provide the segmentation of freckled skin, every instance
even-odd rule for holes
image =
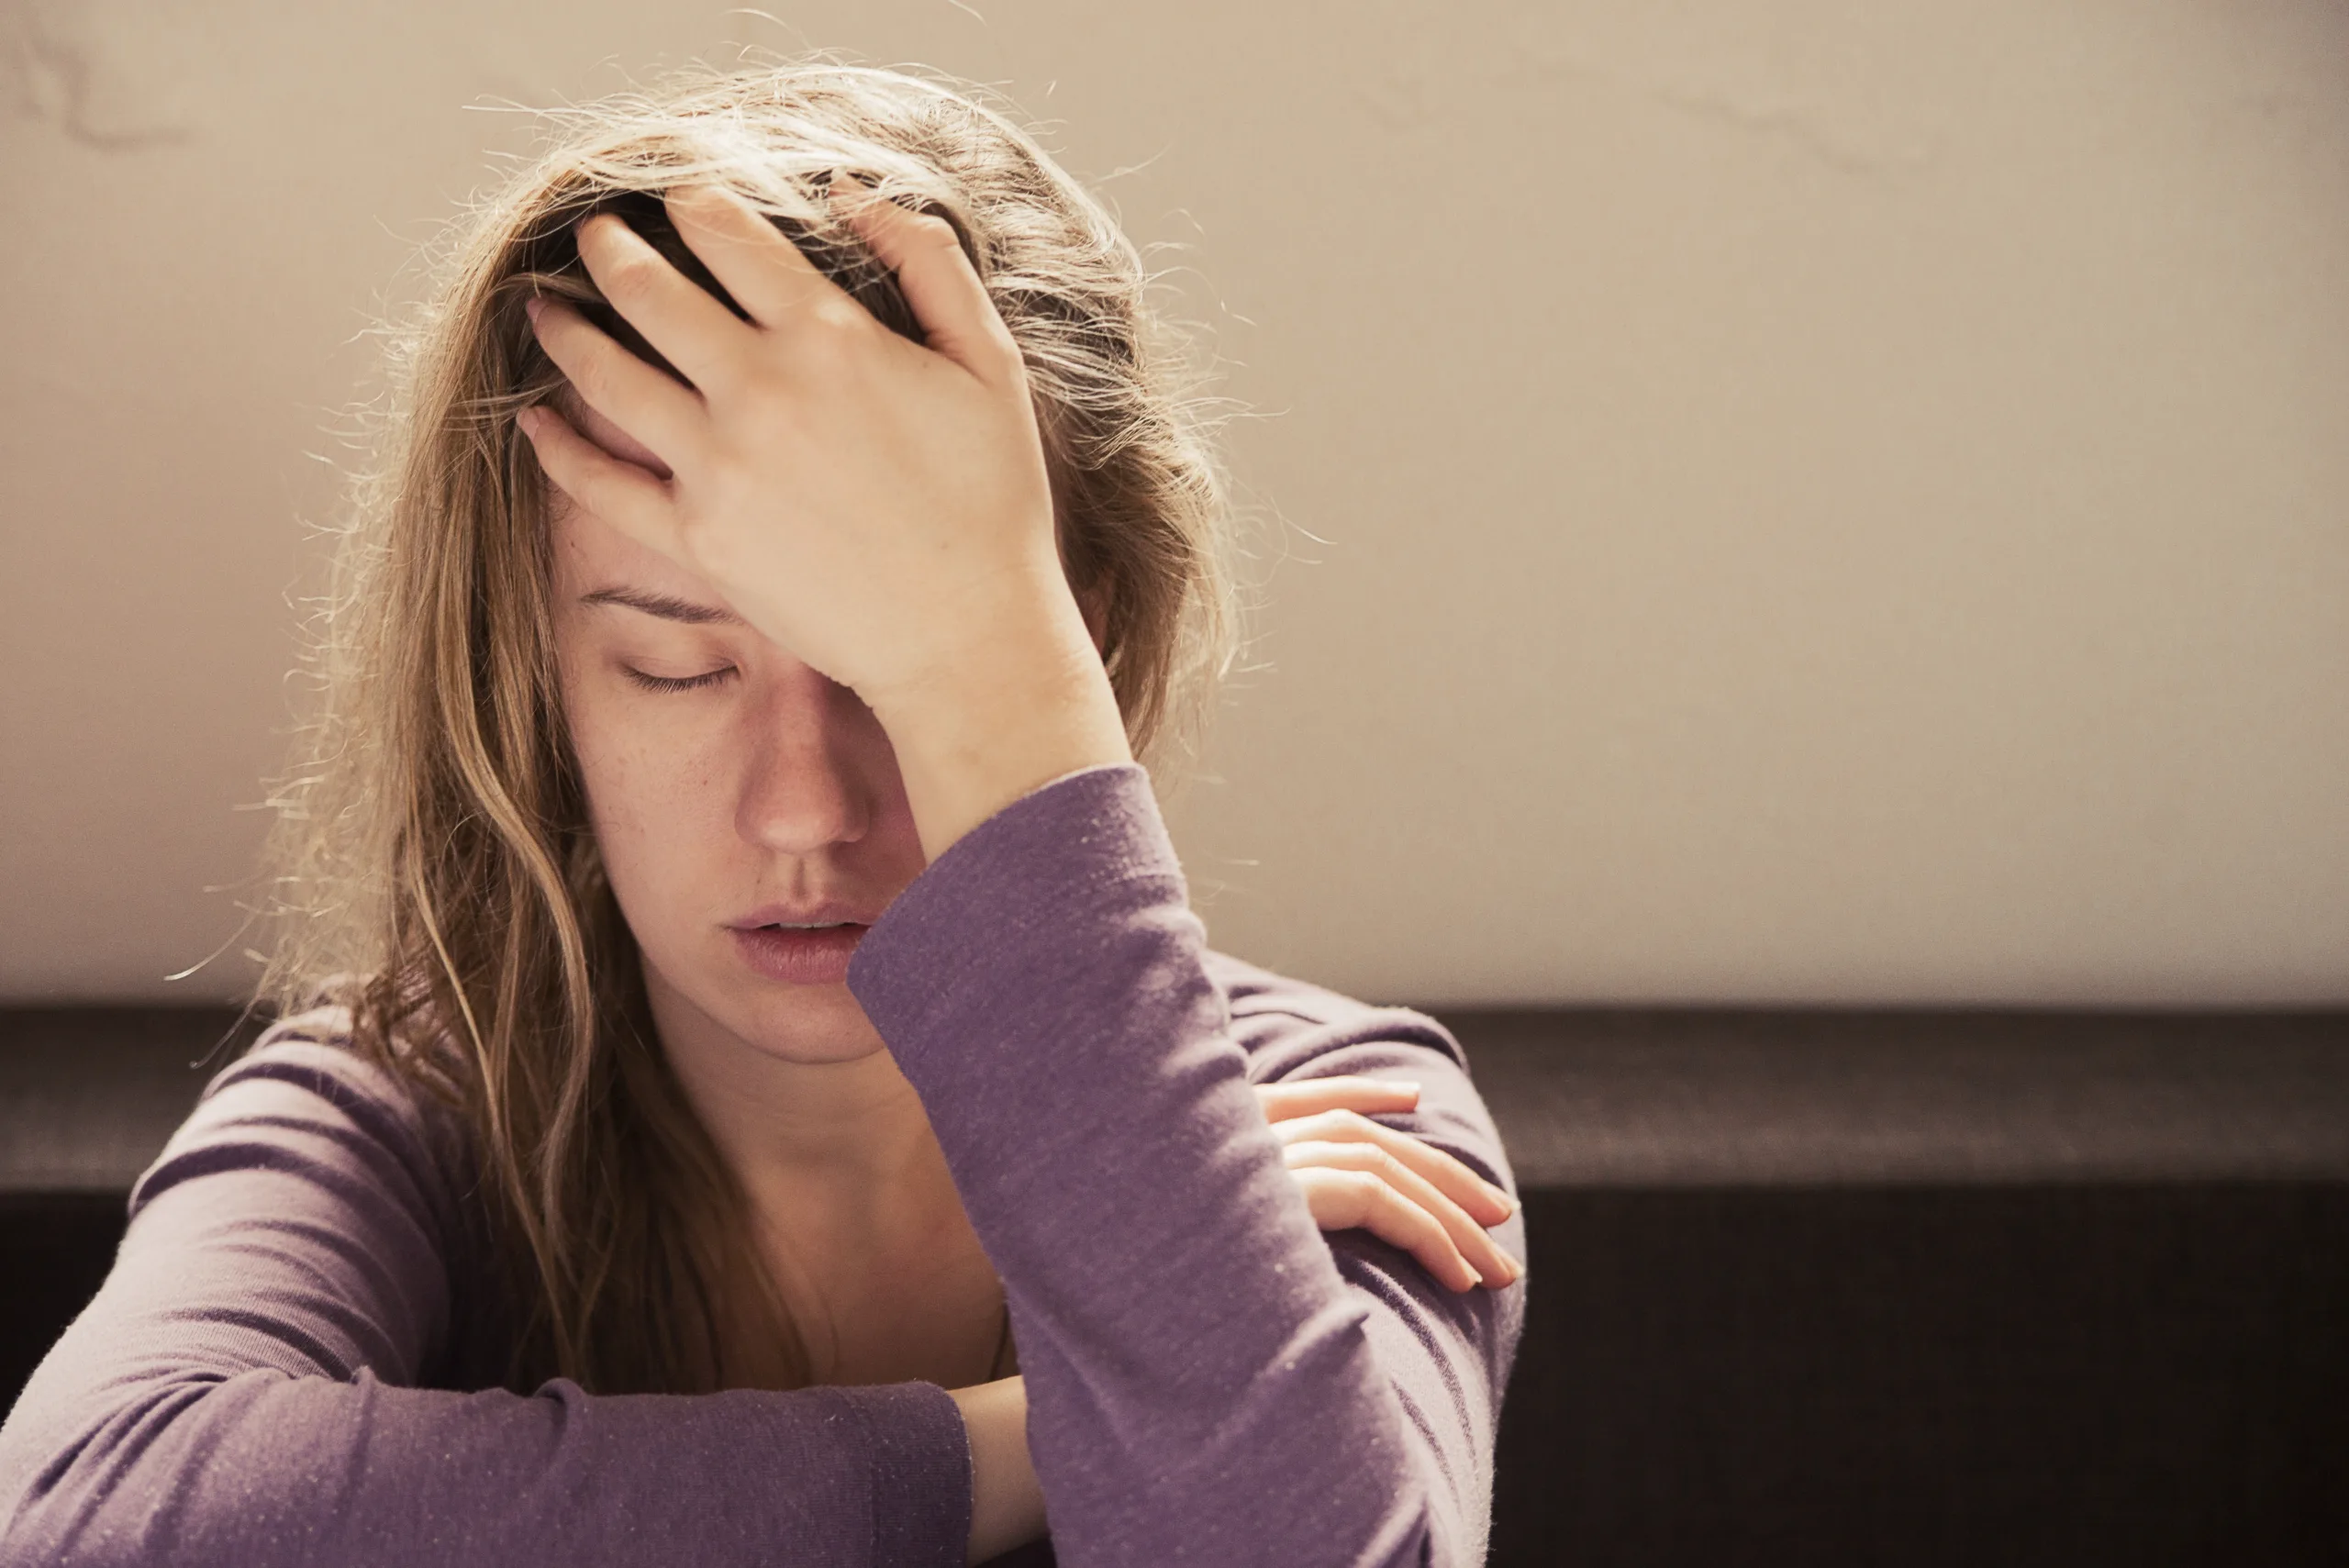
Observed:
[[[725,603],[709,583],[584,510],[559,503],[551,519],[558,651],[566,712],[606,868],[640,949],[665,1035],[673,1020],[697,1034],[711,1027],[763,1053],[796,1062],[846,1062],[883,1049],[845,985],[785,986],[744,965],[726,928],[764,905],[839,898],[870,918],[920,872],[923,853],[891,745],[876,717],[853,695],[742,624],[678,625],[625,606],[581,605],[582,595],[616,585],[715,606]],[[641,462],[651,456],[591,410],[582,422],[607,450]],[[730,669],[733,674],[699,691],[645,691],[627,671],[680,680]]]
[[[581,604],[583,595],[617,587],[718,607],[725,602],[711,584],[584,510],[560,502],[551,520],[559,660],[565,708],[597,839],[617,898],[640,949],[656,1026],[683,1088],[751,1199],[752,1239],[826,1382],[877,1384],[919,1378],[956,1388],[985,1380],[999,1351],[1001,1290],[965,1217],[919,1101],[844,984],[786,985],[749,967],[727,929],[764,906],[839,900],[869,921],[923,869],[923,851],[889,740],[866,705],[743,624],[682,625],[622,606]],[[580,421],[614,455],[647,460],[624,434],[589,414]],[[675,680],[731,672],[697,690],[649,691],[630,672]],[[737,1350],[755,1380],[762,1348]]]

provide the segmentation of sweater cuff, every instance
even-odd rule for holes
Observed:
[[[974,1505],[968,1434],[959,1408],[945,1390],[930,1383],[824,1388],[821,1393],[834,1399],[841,1419],[861,1432],[868,1458],[874,1565],[918,1564],[924,1568],[963,1568],[966,1555]]]

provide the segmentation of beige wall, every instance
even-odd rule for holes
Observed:
[[[1041,117],[1074,169],[1108,183],[1138,239],[1183,244],[1181,287],[1231,364],[1227,389],[1267,415],[1234,432],[1237,471],[1280,514],[1259,652],[1175,820],[1219,945],[1371,995],[1456,999],[2349,1001],[2349,8],[2336,4],[1498,6],[1432,0],[1108,6],[991,0],[772,6],[793,30],[710,4],[0,0],[0,995],[228,995],[250,972],[232,956],[178,987],[160,979],[231,940],[259,828],[257,778],[277,760],[305,517],[329,507],[334,413],[363,383],[366,324],[417,241],[529,125],[474,106],[592,95],[636,67],[740,41],[829,44],[996,81]]]

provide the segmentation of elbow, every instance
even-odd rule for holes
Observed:
[[[90,1460],[91,1435],[64,1445],[28,1443],[19,1430],[0,1431],[0,1564],[64,1562],[106,1565],[132,1561],[137,1552],[126,1543],[123,1551],[109,1553],[105,1544],[117,1534],[106,1528],[101,1494],[89,1479],[97,1467]]]
[[[1358,1561],[1380,1564],[1382,1568],[1481,1568],[1487,1557],[1491,1514],[1489,1452],[1449,1465],[1423,1432],[1410,1440],[1411,1461],[1385,1515],[1375,1546],[1361,1553]]]
[[[1376,1555],[1376,1560],[1394,1568],[1478,1568],[1486,1562],[1487,1529],[1481,1519],[1473,1532],[1461,1529],[1463,1521],[1448,1518],[1425,1494],[1397,1511],[1397,1530],[1393,1550]]]
[[[184,1541],[174,1550],[160,1550],[156,1531],[172,1515],[166,1502],[177,1489],[176,1468],[184,1462],[189,1415],[218,1384],[209,1382],[142,1388],[131,1398],[101,1409],[53,1410],[31,1399],[22,1400],[0,1432],[0,1564],[71,1562],[77,1568],[113,1568],[165,1560],[190,1562]]]

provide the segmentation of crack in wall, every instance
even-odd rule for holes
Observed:
[[[1831,108],[1784,95],[1708,83],[1658,79],[1588,56],[1550,53],[1463,83],[1473,93],[1488,87],[1518,95],[1556,87],[1567,80],[1597,81],[1675,111],[1742,131],[1783,139],[1820,162],[1842,172],[1872,175],[1909,172],[1933,165],[1942,156],[1942,146],[1933,137],[1865,129]],[[1357,98],[1379,123],[1400,133],[1431,125],[1443,108],[1426,74],[1389,75],[1378,83],[1357,90]]]
[[[107,4],[94,0],[0,0],[0,101],[17,117],[48,125],[72,142],[102,153],[117,154],[190,141],[197,129],[176,73],[158,68],[159,57],[177,60],[184,51],[169,49],[172,19],[156,5],[131,0]]]

